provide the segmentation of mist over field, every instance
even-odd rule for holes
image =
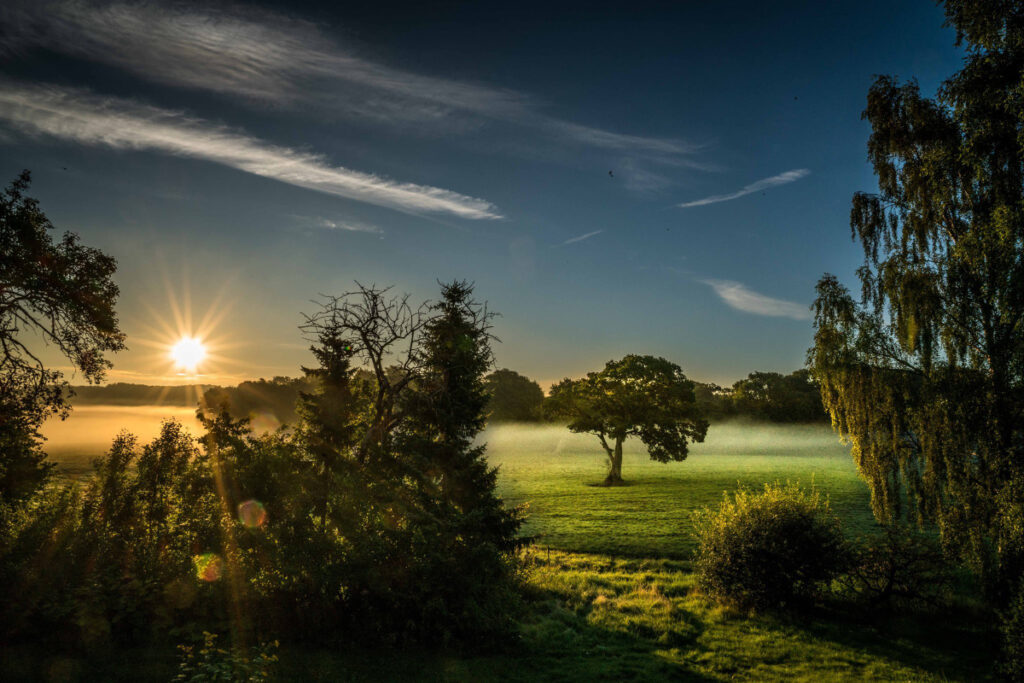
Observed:
[[[792,481],[815,487],[830,497],[834,509],[849,520],[851,533],[873,530],[867,488],[858,477],[847,446],[842,444],[827,424],[792,425],[733,420],[712,424],[704,442],[690,444],[690,454],[684,462],[652,462],[638,438],[625,441],[623,473],[626,487],[594,486],[604,478],[609,463],[596,437],[571,433],[564,425],[537,423],[499,423],[489,426],[476,441],[487,446],[486,458],[499,469],[497,488],[507,505],[526,505],[527,520],[522,533],[536,537],[541,545],[563,550],[639,555],[658,554],[687,559],[693,549],[692,514],[699,508],[720,503],[723,493],[741,486],[760,488],[764,483]],[[93,459],[107,451],[114,436],[124,429],[138,436],[141,444],[155,438],[164,419],[178,419],[194,436],[204,433],[192,408],[169,406],[115,406],[91,405],[76,407],[67,420],[46,422],[47,452],[63,475],[82,479],[91,469]]]
[[[141,443],[146,443],[156,437],[164,420],[171,419],[179,421],[194,435],[202,434],[202,429],[196,417],[194,408],[177,406],[142,406],[84,405],[75,407],[66,420],[50,419],[43,424],[42,433],[46,440],[44,447],[51,459],[57,462],[60,471],[70,474],[83,474],[90,469],[92,460],[108,450],[115,436],[125,430],[137,436]]]
[[[742,420],[732,420],[711,424],[704,443],[690,443],[690,459],[714,455],[743,455],[800,454],[831,455],[849,459],[849,447],[842,444],[828,424],[776,424]],[[490,460],[502,459],[516,451],[530,451],[542,448],[550,448],[553,455],[565,454],[593,458],[598,465],[604,463],[606,459],[597,438],[589,434],[574,434],[559,424],[527,424],[500,424],[489,426],[478,439],[478,443],[487,443]],[[637,458],[638,466],[648,462],[645,447],[638,439],[629,439],[623,444],[626,457]],[[670,466],[657,463],[649,463],[651,467]]]
[[[682,465],[674,463],[665,465],[648,461],[643,443],[636,439],[626,440],[624,450],[630,469],[635,473],[694,466],[710,456],[731,455],[801,455],[834,456],[849,461],[849,449],[841,443],[827,424],[785,425],[736,420],[711,425],[705,443],[690,444],[690,458]],[[91,459],[106,452],[115,436],[123,431],[132,432],[143,444],[158,435],[162,421],[169,419],[180,421],[195,436],[203,431],[192,407],[161,406],[79,405],[75,407],[67,420],[49,419],[43,426],[47,452],[64,467],[76,467],[77,460],[88,463]],[[490,426],[480,435],[477,442],[487,444],[489,461],[506,469],[515,469],[518,458],[534,455],[566,457],[550,462],[552,467],[592,468],[596,477],[607,462],[596,437],[569,432],[562,424],[525,424],[498,424]],[[258,432],[278,426],[267,418],[253,424]]]

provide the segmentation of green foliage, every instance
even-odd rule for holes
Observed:
[[[10,552],[3,557],[3,571],[23,587],[12,595],[4,624],[10,636],[53,638],[90,645],[143,643],[199,618],[215,624],[224,617],[222,585],[200,585],[195,576],[194,557],[203,552],[225,555],[221,534],[224,522],[208,458],[178,422],[167,421],[159,436],[140,450],[134,437],[124,434],[116,438],[108,454],[96,462],[96,473],[81,493],[73,489],[56,489],[40,499],[11,532]]]
[[[832,512],[827,499],[822,499],[817,491],[807,494],[795,485],[766,484],[762,493],[740,488],[733,496],[726,495],[719,509],[706,508],[699,513],[695,525],[699,546],[694,559],[699,587],[712,597],[742,608],[779,608],[803,605],[814,599],[848,564],[848,550],[838,518]]]
[[[539,422],[543,417],[544,394],[539,384],[516,372],[508,369],[499,369],[487,375],[484,380],[489,397],[488,418],[490,422]]]
[[[256,646],[244,652],[218,647],[217,634],[203,631],[203,643],[197,646],[189,645],[179,645],[180,654],[178,672],[173,680],[182,683],[264,683],[272,679],[272,672],[278,661],[276,650],[280,643],[276,641]]]
[[[39,425],[49,416],[67,417],[69,407],[65,396],[70,387],[60,371],[46,367],[37,355],[39,349],[33,347],[33,338],[58,349],[89,382],[99,383],[110,363],[103,354],[124,349],[124,340],[113,307],[119,292],[112,279],[117,262],[98,250],[81,245],[76,234],[67,231],[56,245],[49,234],[53,227],[35,200],[24,195],[30,184],[30,174],[26,170],[0,194],[0,505],[22,503],[44,485],[50,472],[40,447]]]
[[[679,366],[664,359],[651,356],[628,355],[618,361],[609,361],[603,370],[589,373],[581,380],[566,379],[551,388],[547,409],[550,416],[569,418],[568,428],[575,433],[591,433],[597,436],[609,460],[609,470],[605,483],[609,485],[621,484],[622,446],[627,437],[636,437],[646,445],[651,459],[664,463],[684,460],[688,453],[688,441],[702,442],[709,427],[695,400],[693,382],[688,380]]]
[[[1001,673],[1010,681],[1024,681],[1024,581],[1022,581],[1016,595],[1002,615],[1001,633],[1003,642],[1002,660],[1000,664]]]
[[[859,303],[830,275],[818,283],[814,343],[808,357],[835,429],[852,443],[854,459],[872,491],[873,510],[881,522],[904,518],[936,521],[945,543],[983,573],[996,602],[1005,602],[1024,567],[1024,535],[1008,521],[1004,508],[1024,481],[1024,276],[1024,93],[1019,84],[1024,61],[1024,9],[1020,4],[990,0],[951,0],[945,4],[947,19],[968,51],[963,68],[944,83],[933,100],[922,95],[916,82],[900,84],[890,77],[879,77],[869,91],[864,117],[873,128],[867,151],[878,179],[878,194],[856,193],[850,214],[854,238],[864,247],[865,262],[858,272],[862,299]]]

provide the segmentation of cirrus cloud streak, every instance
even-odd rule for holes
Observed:
[[[259,176],[316,191],[414,213],[427,212],[446,213],[469,219],[492,219],[502,217],[490,202],[437,187],[400,182],[381,176],[332,165],[321,155],[279,146],[228,128],[176,112],[140,104],[124,99],[99,97],[86,91],[56,87],[26,86],[0,82],[0,120],[23,133],[48,136],[80,144],[118,149],[154,151],[213,162]]]
[[[227,94],[287,108],[317,109],[393,124],[443,124],[464,126],[467,116],[476,124],[489,120],[529,127],[548,136],[606,150],[645,154],[665,163],[696,168],[709,167],[686,157],[704,148],[679,139],[623,134],[546,115],[530,96],[507,88],[421,74],[369,59],[325,36],[314,23],[244,5],[163,4],[145,0],[130,3],[81,0],[11,0],[0,8],[0,52],[20,52],[36,46],[113,66],[162,84]]]
[[[726,194],[714,195],[689,202],[679,204],[679,208],[688,208],[729,201],[760,191],[770,188],[791,183],[805,177],[811,173],[808,169],[795,169],[771,177],[762,179],[748,185],[737,191]]]

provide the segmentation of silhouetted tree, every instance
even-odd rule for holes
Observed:
[[[403,458],[410,460],[419,472],[426,514],[420,521],[420,535],[429,540],[424,549],[433,578],[423,585],[430,590],[423,600],[442,600],[453,614],[486,615],[492,626],[479,622],[462,626],[501,632],[508,628],[511,615],[501,601],[511,579],[508,555],[516,546],[521,520],[517,509],[506,509],[496,493],[497,469],[487,464],[484,445],[474,445],[474,440],[484,428],[489,397],[483,375],[493,366],[490,328],[491,313],[472,298],[473,285],[457,281],[442,285],[442,299],[431,306],[417,346],[417,378],[403,406],[405,419],[396,439],[396,447]]]
[[[390,288],[368,287],[357,283],[358,290],[337,296],[326,297],[319,311],[307,317],[301,329],[316,340],[335,339],[367,374],[372,393],[364,412],[368,426],[353,454],[361,464],[374,452],[388,453],[391,434],[402,420],[400,398],[416,377],[419,355],[415,353],[424,321],[425,304],[414,310],[408,302],[408,294],[400,297],[388,295]]]
[[[56,244],[51,237],[52,225],[35,200],[24,195],[30,184],[30,174],[26,170],[0,194],[0,502],[9,503],[25,499],[40,487],[48,473],[38,428],[48,416],[67,417],[69,407],[66,397],[70,388],[60,371],[46,366],[31,347],[33,337],[58,349],[89,382],[99,383],[110,363],[103,354],[124,349],[124,340],[113,308],[119,292],[112,279],[117,263],[101,251],[81,245],[77,235],[67,231]]]
[[[485,385],[490,398],[488,405],[488,419],[493,422],[510,421],[540,421],[544,394],[539,384],[516,372],[508,369],[498,369],[485,377]]]
[[[864,117],[873,127],[867,150],[878,179],[878,194],[856,193],[851,212],[852,233],[864,248],[865,262],[858,272],[863,296],[859,303],[829,274],[817,284],[815,343],[808,356],[836,430],[852,443],[855,462],[870,487],[875,517],[890,523],[907,511],[916,519],[936,521],[946,543],[983,571],[1000,602],[1005,601],[1024,572],[1024,357],[1024,92],[1024,4],[989,0],[950,0],[944,4],[947,18],[968,52],[963,68],[944,83],[933,100],[922,96],[916,81],[901,85],[889,77],[878,77],[869,91]]]
[[[511,549],[518,526],[513,513],[505,510],[495,493],[496,469],[489,467],[484,457],[485,445],[474,445],[474,440],[484,427],[489,396],[484,375],[494,364],[490,343],[490,316],[485,307],[472,300],[472,285],[457,281],[442,286],[442,299],[430,308],[434,313],[425,324],[419,346],[418,378],[406,411],[407,424],[403,448],[422,462],[422,470],[441,504],[455,511],[462,518],[458,526],[470,525],[459,533],[467,533],[466,538],[491,543],[503,550]],[[481,528],[471,532],[473,525]]]
[[[647,447],[651,459],[661,462],[683,461],[688,455],[688,440],[703,442],[708,424],[695,400],[693,382],[686,378],[679,366],[664,359],[651,356],[628,355],[618,361],[609,361],[603,370],[589,373],[581,380],[566,379],[550,388],[549,414],[569,418],[568,429],[578,433],[591,433],[597,436],[609,459],[609,471],[604,484],[616,485],[623,483],[621,471],[624,440],[631,436],[639,438]]]

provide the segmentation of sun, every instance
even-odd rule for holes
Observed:
[[[171,358],[179,367],[188,372],[195,373],[199,365],[206,356],[206,348],[200,339],[193,337],[183,337],[171,347],[170,354]]]

